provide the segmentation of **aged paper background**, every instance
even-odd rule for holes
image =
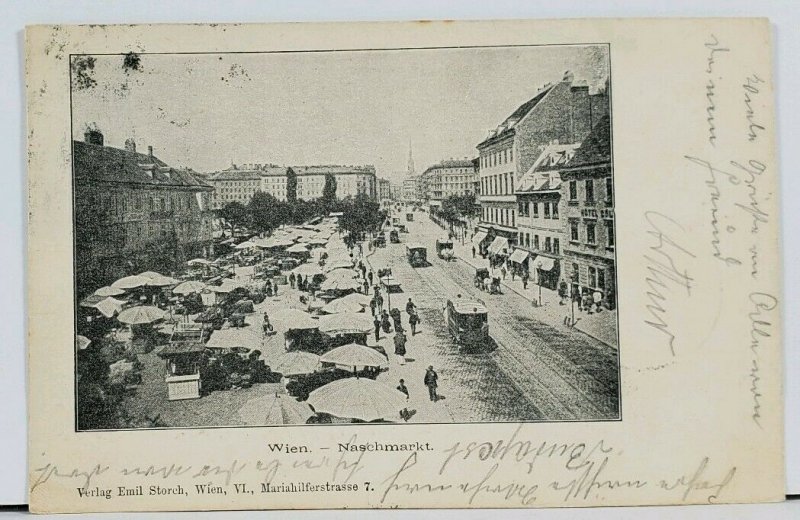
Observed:
[[[779,312],[780,286],[771,60],[769,27],[766,20],[689,20],[681,21],[595,21],[256,26],[31,27],[27,51],[29,116],[30,474],[32,510],[39,511],[357,507],[525,507],[761,501],[782,499],[784,493]],[[71,53],[221,51],[578,43],[610,42],[612,67],[617,224],[623,406],[621,422],[507,425],[285,428],[89,433],[73,433],[72,398],[73,363],[69,101],[67,56]],[[226,495],[79,500],[76,487],[91,486],[178,485],[193,489],[195,484],[212,482],[226,487]],[[674,354],[664,333],[645,323],[652,318],[653,269],[667,261],[694,280],[690,293],[673,284],[661,291]],[[245,483],[252,490],[264,481],[281,482],[359,483],[358,493],[236,493],[233,483]],[[358,442],[430,442],[435,451],[416,454],[338,454],[335,447],[357,435]],[[763,81],[758,95],[751,95],[750,108],[765,129],[751,142],[742,85],[754,74]],[[289,441],[310,446],[312,454],[275,456],[265,443]],[[715,145],[709,143],[708,105],[714,100]],[[753,335],[754,319],[769,322],[768,336]],[[759,252],[756,277],[751,274],[751,250]],[[520,443],[530,442],[526,456],[515,457]],[[727,257],[743,259],[741,267],[722,262]],[[679,245],[692,255],[680,255],[668,245]],[[725,172],[736,171],[736,184]],[[716,85],[709,99],[708,81]],[[750,167],[738,170],[730,161]]]

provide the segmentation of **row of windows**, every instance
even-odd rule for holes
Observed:
[[[585,243],[591,245],[597,245],[596,240],[596,230],[597,222],[590,220],[584,222],[585,233],[584,231]],[[613,248],[615,244],[613,221],[609,220],[604,221],[606,240],[606,247]],[[570,241],[578,244],[581,240],[580,225],[578,220],[574,219],[570,219]]]
[[[519,215],[527,217],[532,215],[534,219],[540,217],[539,207],[540,203],[534,202],[520,201],[518,204]],[[558,202],[542,202],[542,214],[544,219],[559,219],[559,215]]]
[[[114,195],[102,194],[98,196],[91,194],[89,196],[89,201],[91,205],[97,205],[102,210],[106,210],[113,214],[119,215],[127,212],[132,209],[139,210],[160,211],[187,210],[192,207],[193,193],[168,193],[157,195],[137,193]]]
[[[251,186],[256,186],[259,184],[259,180],[255,180],[251,181],[215,181],[217,185],[222,186],[230,187],[235,186],[240,186],[244,185]]]
[[[482,220],[488,222],[494,222],[506,226],[515,227],[515,210],[511,209],[484,207],[482,209]]]
[[[512,173],[505,173],[488,176],[481,178],[481,193],[488,195],[505,195],[514,193],[514,178]]]
[[[506,164],[513,161],[513,148],[507,148],[505,149],[496,151],[482,155],[480,159],[480,166],[484,168],[496,166],[502,164]]]
[[[588,285],[590,288],[597,289],[606,290],[606,274],[605,269],[589,266],[587,270],[588,272]],[[580,268],[578,263],[572,263],[571,276],[571,281],[575,284],[580,284]]]
[[[537,234],[532,235],[528,233],[519,232],[519,244],[520,244],[533,249],[538,250],[557,255],[560,254],[560,242],[559,238],[544,237],[544,240],[540,243],[540,236]],[[543,244],[543,248],[539,247]],[[531,241],[531,236],[534,239]]]
[[[589,203],[593,203],[595,200],[595,179],[586,179],[584,182],[584,200]],[[603,180],[605,187],[605,200],[608,205],[613,204],[613,182],[611,177],[607,177]],[[578,201],[578,181],[573,180],[569,182],[569,201]]]

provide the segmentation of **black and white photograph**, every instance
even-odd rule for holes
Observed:
[[[620,421],[621,415],[612,119],[611,46],[600,42],[559,45],[272,52],[75,54],[69,55],[72,143],[75,333],[75,431],[305,425]]]

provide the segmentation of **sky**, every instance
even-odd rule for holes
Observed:
[[[137,68],[123,66],[123,55],[95,56],[94,68],[87,71],[93,81],[91,87],[73,88],[73,137],[81,141],[87,124],[96,124],[103,133],[106,145],[122,148],[126,139],[133,136],[140,152],[153,145],[155,155],[173,167],[189,167],[202,172],[218,171],[233,164],[270,163],[285,165],[335,164],[375,166],[378,176],[400,183],[405,174],[411,145],[417,173],[442,159],[476,157],[476,145],[520,105],[534,96],[545,83],[560,81],[566,70],[598,87],[605,81],[608,60],[606,46],[549,46],[537,47],[235,54],[141,54]]]

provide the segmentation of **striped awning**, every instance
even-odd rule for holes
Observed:
[[[527,251],[520,249],[515,249],[509,258],[510,261],[516,263],[520,264],[524,262],[528,258],[529,254]]]
[[[551,271],[555,265],[555,259],[548,257],[539,255],[535,257],[532,262],[532,265],[538,269],[545,271]]]
[[[497,236],[493,241],[488,248],[488,252],[495,255],[502,253],[505,248],[506,251],[509,247],[508,240],[504,237]]]
[[[472,239],[472,244],[477,246],[478,245],[482,243],[488,235],[487,232],[483,231],[478,231],[474,236]]]

